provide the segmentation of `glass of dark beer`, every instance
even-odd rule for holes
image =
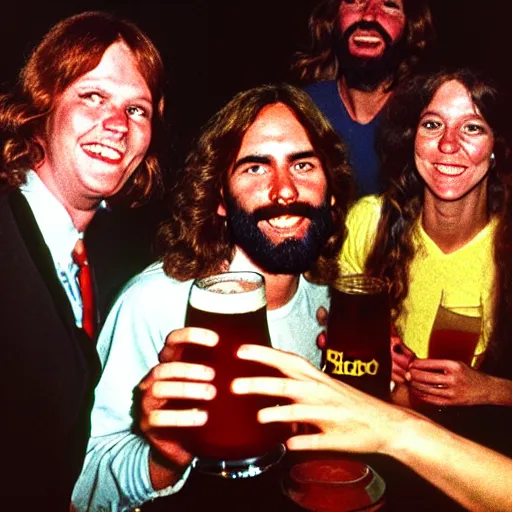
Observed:
[[[263,425],[257,421],[257,412],[262,408],[276,405],[276,399],[259,395],[234,395],[230,389],[232,380],[238,377],[261,376],[278,376],[276,370],[258,363],[237,359],[236,353],[241,344],[251,344],[271,346],[266,313],[266,295],[263,275],[253,272],[230,272],[196,280],[191,287],[185,325],[210,329],[218,334],[220,339],[215,348],[189,344],[185,346],[182,355],[184,361],[209,365],[215,370],[214,384],[217,390],[215,398],[201,406],[207,410],[208,420],[204,426],[189,429],[186,444],[191,452],[197,456],[196,467],[199,471],[228,478],[243,478],[257,475],[273,466],[283,456],[284,447],[281,443],[286,433],[281,425]]]
[[[391,366],[390,339],[391,333],[391,319],[388,289],[388,283],[384,280],[363,275],[347,275],[339,277],[330,290],[331,298],[327,329],[327,345],[323,354],[323,370],[332,377],[376,397],[386,400],[390,400]]]

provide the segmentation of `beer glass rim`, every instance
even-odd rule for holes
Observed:
[[[380,277],[370,276],[363,274],[346,274],[338,277],[333,284],[334,288],[339,291],[350,294],[366,294],[371,295],[389,291],[390,284],[388,279]]]
[[[228,281],[234,278],[238,278],[250,282],[265,284],[264,276],[260,273],[253,271],[229,271],[195,279],[194,278],[193,285],[194,286],[204,289],[217,282]],[[236,292],[240,294],[245,292]]]
[[[193,307],[200,310],[212,313],[223,314],[238,314],[256,311],[263,307],[266,307],[267,302],[266,297],[264,276],[256,272],[248,271],[237,271],[235,272],[225,272],[201,278],[194,280],[191,288],[188,302]],[[252,284],[256,286],[245,288],[238,286],[230,286],[223,290],[221,286],[215,286],[231,282],[239,283],[243,282]]]
[[[318,459],[301,462],[292,467],[290,471],[290,475],[297,483],[306,484],[318,484],[326,486],[341,486],[355,484],[367,480],[371,470],[369,466],[363,463],[350,459]],[[352,471],[352,477],[347,474],[345,479],[342,478],[330,480],[313,476],[304,475],[301,471],[309,467],[313,467],[321,465],[331,466],[335,468],[343,467],[347,472]]]

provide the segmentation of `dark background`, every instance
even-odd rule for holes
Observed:
[[[183,157],[202,124],[237,92],[262,83],[286,81],[291,78],[288,71],[294,52],[306,46],[308,41],[307,20],[316,0],[261,0],[257,1],[201,0],[124,1],[118,0],[89,1],[79,0],[58,3],[12,0],[2,7],[0,90],[9,90],[30,51],[50,27],[60,19],[85,10],[105,10],[136,22],[153,40],[161,52],[167,72],[167,118],[170,133],[164,159],[167,181],[171,183]],[[430,0],[438,37],[437,56],[445,63],[459,62],[486,69],[508,88],[512,87],[510,57],[512,46],[508,41],[510,26],[506,0]],[[104,310],[113,294],[129,276],[141,270],[153,257],[151,247],[157,223],[164,215],[161,202],[136,211],[117,213],[111,216],[97,215],[89,231],[95,234],[89,247],[102,255],[103,261],[97,272],[98,281],[109,282],[107,289],[101,293]]]
[[[308,40],[307,18],[317,0],[260,0],[255,2],[228,0],[165,0],[127,1],[115,0],[91,1],[77,0],[57,3],[11,0],[2,10],[0,88],[5,90],[11,85],[29,52],[51,25],[62,18],[81,11],[94,9],[107,10],[136,22],[153,39],[163,56],[168,78],[168,120],[173,133],[172,152],[183,153],[187,144],[206,120],[236,92],[264,82],[284,81],[289,79],[288,69],[294,51],[305,46]],[[430,0],[438,36],[438,53],[444,61],[458,61],[488,68],[498,79],[509,84],[512,65],[509,61],[512,45],[507,42],[511,23],[507,13],[508,0]]]

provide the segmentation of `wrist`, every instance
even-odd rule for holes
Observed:
[[[488,375],[486,375],[487,382],[485,386],[480,386],[484,393],[482,401],[483,404],[499,405],[504,406],[512,406],[512,381],[510,380]]]
[[[395,411],[393,419],[388,421],[390,434],[384,441],[382,448],[382,453],[392,457],[409,466],[413,458],[416,454],[410,448],[416,447],[425,441],[425,436],[429,435],[430,427],[432,422],[420,414],[412,410],[399,407],[395,407]]]
[[[151,447],[149,453],[149,473],[152,486],[156,490],[160,490],[173,485],[177,483],[183,474],[187,466],[179,465],[170,460],[153,447]]]

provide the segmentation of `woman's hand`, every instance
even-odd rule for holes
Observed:
[[[392,329],[391,338],[392,373],[392,381],[396,384],[403,384],[407,380],[406,376],[409,369],[410,364],[416,357],[415,353],[404,344],[394,329]]]
[[[489,375],[473,369],[464,363],[458,361],[439,359],[415,359],[409,366],[411,391],[423,401],[437,406],[464,405],[474,405],[486,403],[490,385],[492,379]]]

